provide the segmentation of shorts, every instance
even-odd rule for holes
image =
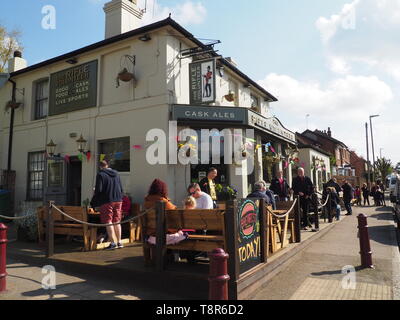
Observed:
[[[100,209],[100,219],[102,224],[118,223],[121,221],[122,217],[122,202],[111,202],[113,203],[108,203],[101,206]]]

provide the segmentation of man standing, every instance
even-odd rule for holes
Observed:
[[[352,215],[352,211],[351,202],[352,201],[354,197],[353,190],[352,186],[349,184],[347,180],[344,180],[344,183],[342,187],[343,191],[343,199],[347,213],[346,215]]]
[[[325,184],[324,189],[327,188],[331,187],[335,188],[337,194],[339,194],[342,190],[342,189],[338,183],[337,184],[337,180],[336,178],[332,178]]]
[[[283,171],[281,170],[280,169],[276,178],[272,180],[270,188],[276,195],[278,195],[280,201],[288,201],[290,194],[289,192],[290,188],[286,180],[283,176]]]
[[[218,172],[216,168],[210,168],[207,173],[207,177],[201,180],[199,184],[202,191],[210,195],[214,203],[214,208],[216,208],[217,197],[215,180],[218,174]]]
[[[102,161],[100,164],[100,170],[96,177],[96,183],[94,195],[91,202],[92,207],[100,207],[100,219],[102,224],[111,224],[120,222],[122,217],[122,203],[123,193],[121,181],[117,171],[111,169],[106,161]],[[121,225],[110,226],[112,225],[106,227],[108,238],[111,242],[110,246],[105,249],[107,250],[113,250],[119,248],[123,248],[121,241]]]
[[[204,192],[202,192],[200,186],[196,183],[192,183],[188,188],[188,193],[196,199],[196,209],[202,209],[209,210],[214,209],[214,204],[212,199],[211,196]]]
[[[293,191],[295,196],[300,196],[300,205],[302,209],[303,214],[302,225],[303,230],[307,230],[307,227],[310,226],[308,219],[309,204],[314,187],[312,182],[310,178],[305,176],[303,168],[299,168],[297,177],[293,179],[292,186]]]

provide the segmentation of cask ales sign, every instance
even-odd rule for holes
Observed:
[[[240,269],[239,273],[242,274],[257,266],[257,265],[261,263],[261,246],[260,223],[259,211],[256,203],[251,200],[245,199],[238,202],[238,208],[237,213],[239,237],[238,238],[238,249],[239,265]]]
[[[97,83],[98,63],[97,60],[55,73],[50,75],[49,115],[51,116],[92,107],[95,107],[97,102]]]

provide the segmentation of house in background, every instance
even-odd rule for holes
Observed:
[[[299,164],[303,166],[305,170],[305,174],[310,177],[316,187],[318,192],[323,192],[323,184],[330,180],[332,175],[330,158],[333,156],[329,153],[320,148],[318,144],[313,143],[313,141],[300,133],[296,133],[296,139],[298,144],[299,156]]]

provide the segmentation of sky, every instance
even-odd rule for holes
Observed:
[[[238,64],[239,68],[280,100],[271,104],[273,114],[290,130],[300,132],[317,129],[326,130],[330,127],[335,138],[342,141],[360,155],[366,157],[365,124],[371,115],[381,115],[373,120],[373,127],[376,158],[381,154],[395,164],[400,161],[400,149],[396,144],[396,139],[400,134],[400,112],[398,107],[400,78],[400,0],[334,0],[329,1],[313,0],[254,0],[248,1],[230,0],[138,0],[139,7],[144,8],[147,1],[147,10],[142,25],[167,18],[170,12],[172,17],[198,38],[219,40],[223,42],[215,47],[224,57],[232,57]],[[22,32],[21,41],[24,48],[24,56],[31,65],[104,39],[104,13],[102,9],[107,0],[20,0],[3,2],[0,14],[0,23],[10,29],[18,29]],[[55,29],[44,29],[41,22],[47,13],[41,12],[49,5],[55,8]]]

